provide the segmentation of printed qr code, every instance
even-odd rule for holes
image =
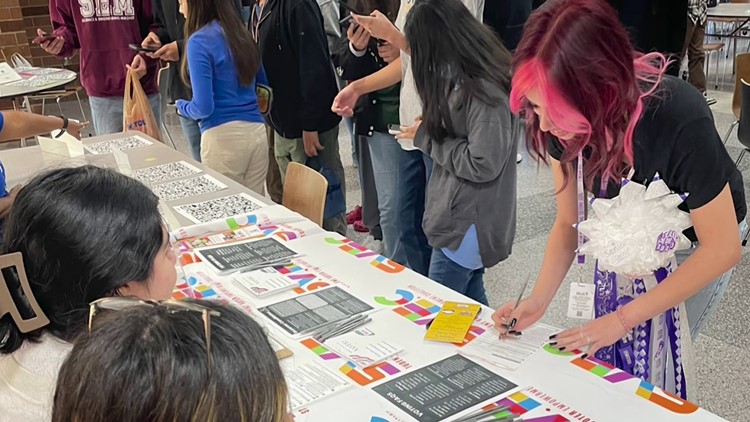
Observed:
[[[184,161],[180,161],[133,171],[132,176],[133,177],[145,183],[157,183],[192,176],[201,173],[201,170]]]
[[[227,188],[226,186],[213,177],[206,175],[203,175],[193,178],[174,181],[166,183],[153,185],[151,190],[164,201],[170,201],[179,199],[219,191]]]
[[[238,194],[207,201],[175,207],[175,210],[187,218],[196,223],[203,223],[249,213],[261,208],[266,205],[244,193]]]
[[[89,144],[84,144],[84,148],[91,153],[95,155],[101,155],[113,153],[113,150],[125,150],[135,148],[148,146],[152,144],[151,142],[143,138],[136,136],[130,136],[122,138]]]

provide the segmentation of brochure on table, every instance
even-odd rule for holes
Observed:
[[[551,421],[629,421],[646,416],[661,421],[708,421],[721,419],[689,403],[684,403],[623,372],[592,360],[581,360],[575,354],[561,353],[555,349],[540,349],[513,371],[461,352],[461,348],[478,338],[483,342],[499,341],[491,320],[492,309],[484,307],[461,345],[424,341],[425,327],[445,301],[466,302],[466,298],[402,267],[336,234],[320,232],[315,234],[281,240],[303,256],[294,260],[292,264],[276,268],[280,275],[294,278],[300,286],[270,296],[258,297],[236,285],[230,276],[220,276],[206,269],[202,263],[187,266],[192,274],[199,273],[200,282],[212,287],[217,297],[235,304],[258,319],[277,340],[294,352],[287,365],[314,362],[339,376],[351,385],[296,409],[295,416],[302,421],[330,421],[330,414],[347,415],[347,421],[417,421],[413,416],[373,392],[375,388],[399,377],[454,355],[464,356],[520,386],[522,391],[495,400],[523,415],[524,420]],[[343,358],[331,348],[309,337],[295,338],[258,312],[259,308],[333,286],[343,289],[374,308],[372,322],[364,327],[380,337],[403,348],[402,352],[368,368],[363,368]],[[488,403],[484,403],[445,419],[451,421]],[[367,398],[367,404],[362,404],[358,398]]]

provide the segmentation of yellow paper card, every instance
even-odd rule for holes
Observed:
[[[455,343],[462,343],[471,326],[481,309],[481,305],[452,302],[446,302],[438,314],[432,322],[425,336],[425,340],[437,341]]]

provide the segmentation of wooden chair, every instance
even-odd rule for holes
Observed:
[[[736,67],[734,91],[732,99],[732,110],[735,116],[736,120],[731,124],[729,129],[725,135],[723,141],[725,145],[729,137],[734,129],[739,123],[741,107],[742,87],[742,80],[750,81],[750,52],[736,55]]]
[[[282,202],[282,205],[296,212],[322,226],[328,185],[327,180],[318,172],[302,164],[291,162],[286,171]]]

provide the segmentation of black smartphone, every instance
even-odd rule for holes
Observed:
[[[32,40],[32,43],[37,44],[41,44],[50,41],[54,40],[58,37],[57,36],[53,34],[44,34],[40,36],[38,36]]]
[[[365,15],[367,14],[360,12],[362,11],[357,10],[342,0],[339,0],[338,3],[341,6],[352,13],[359,15]]]
[[[135,44],[129,44],[129,48],[139,52],[144,52],[151,53],[155,52],[160,48],[158,47],[142,47],[141,45]]]
[[[357,25],[356,21],[354,21],[353,16],[350,14],[342,18],[339,22],[341,27],[344,28],[349,29],[347,28],[351,25]]]

